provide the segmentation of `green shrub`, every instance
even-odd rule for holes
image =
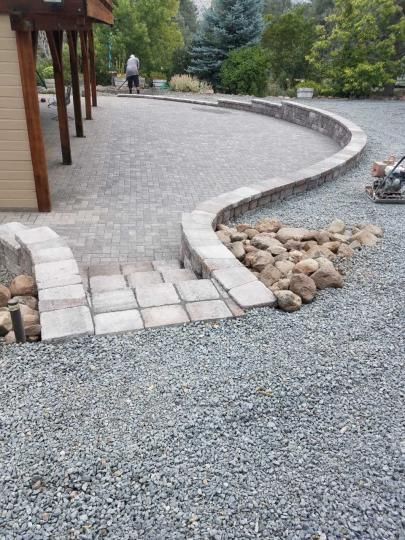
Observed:
[[[44,79],[53,79],[54,77],[54,73],[52,65],[48,65],[42,69],[42,73],[41,74]]]
[[[265,50],[258,46],[246,47],[233,51],[225,61],[223,62],[220,73],[221,89],[228,93],[260,96],[264,96],[266,92],[269,72],[269,60]]]

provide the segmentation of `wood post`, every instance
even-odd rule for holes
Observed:
[[[84,137],[83,122],[80,91],[79,70],[78,63],[77,44],[78,38],[77,31],[68,31],[67,34],[69,47],[70,61],[72,85],[72,92],[74,108],[76,132],[76,137]]]
[[[43,137],[37,91],[36,82],[36,76],[34,52],[31,32],[27,31],[16,31],[16,39],[20,69],[21,79],[27,126],[35,184],[38,207],[39,212],[49,212],[51,209],[51,203],[48,179],[48,171]]]
[[[67,110],[65,99],[65,87],[63,71],[63,31],[47,31],[47,36],[50,47],[53,63],[54,74],[57,105],[59,125],[63,164],[69,165],[72,164],[68,119]]]
[[[88,37],[89,41],[89,50],[90,72],[91,85],[92,95],[92,103],[93,107],[97,107],[97,84],[96,77],[95,58],[94,37],[92,28],[91,30],[90,28]]]
[[[86,120],[92,120],[91,99],[91,92],[90,71],[89,58],[88,35],[88,31],[80,31],[80,37],[82,57],[83,74],[84,84],[85,99],[86,109]]]

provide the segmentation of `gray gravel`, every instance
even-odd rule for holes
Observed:
[[[0,539],[22,539],[192,539],[403,539],[405,526],[404,499],[405,416],[404,411],[404,207],[372,205],[362,191],[373,158],[404,151],[402,134],[405,103],[327,101],[318,103],[353,119],[367,130],[371,141],[361,167],[334,183],[249,216],[252,221],[264,216],[276,216],[291,224],[323,227],[336,216],[350,223],[372,222],[386,229],[382,245],[359,254],[348,272],[344,289],[322,292],[314,303],[291,315],[267,308],[250,312],[244,319],[143,332],[127,336],[86,339],[57,345],[12,346],[1,350],[1,444]]]

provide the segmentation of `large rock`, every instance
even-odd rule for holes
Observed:
[[[341,243],[338,250],[337,255],[337,256],[341,257],[346,258],[352,257],[354,254],[354,250],[349,246],[347,244]]]
[[[251,263],[251,267],[256,271],[261,272],[266,266],[274,264],[274,259],[270,252],[260,250],[255,253]]]
[[[360,227],[361,229],[369,232],[375,236],[378,237],[382,237],[383,235],[383,229],[375,225],[371,224],[368,224]]]
[[[6,307],[8,304],[9,299],[10,301],[11,295],[10,290],[5,286],[0,284],[0,307]]]
[[[257,223],[258,224],[254,227],[261,233],[262,232],[277,232],[282,226],[281,222],[279,220],[275,219],[264,219]]]
[[[38,299],[32,296],[15,296],[13,299],[18,301],[19,303],[27,306],[33,310],[37,310],[38,308]]]
[[[5,337],[5,343],[9,345],[12,344],[16,343],[16,340],[14,331],[9,331]]]
[[[348,231],[347,231],[343,234],[335,233],[331,233],[330,236],[330,240],[332,241],[347,242],[351,241],[351,233]]]
[[[229,235],[237,231],[236,230],[235,228],[232,228],[224,224],[219,224],[217,227],[217,231],[224,231]]]
[[[38,311],[34,310],[27,305],[23,304],[20,304],[20,311],[23,317],[24,318],[29,315],[34,315],[38,313],[36,312]]]
[[[289,278],[283,278],[275,283],[270,287],[273,292],[281,290],[289,290],[290,280]]]
[[[325,257],[331,261],[335,259],[336,255],[331,251],[323,245],[319,246],[318,245],[312,247],[305,253],[304,258],[308,258],[315,259],[321,257]]]
[[[283,277],[281,272],[274,266],[270,264],[266,266],[260,274],[259,278],[266,286],[270,288],[274,283],[278,281]]]
[[[341,275],[335,268],[322,267],[310,276],[315,283],[318,289],[335,288],[339,288],[343,287],[343,279]]]
[[[255,237],[255,236],[259,234],[259,233],[260,232],[253,228],[249,228],[244,231],[248,238],[251,239]]]
[[[296,264],[293,270],[293,273],[301,273],[303,274],[310,275],[317,271],[319,269],[319,265],[318,260],[312,259],[304,259]]]
[[[319,232],[302,228],[282,227],[277,233],[276,238],[284,243],[290,240],[303,241],[313,240],[317,241],[319,236]]]
[[[251,245],[245,245],[245,247],[244,248],[246,253],[248,253],[257,252],[258,250],[259,249]]]
[[[291,239],[284,243],[284,247],[288,250],[296,250],[301,251],[302,249],[302,242],[295,240]]]
[[[327,231],[323,230],[322,229],[319,233],[318,243],[321,245],[330,241],[330,235]]]
[[[282,276],[287,276],[290,271],[291,273],[295,265],[293,262],[286,260],[284,261],[279,261],[275,263],[275,267],[284,275]]]
[[[40,313],[36,312],[33,314],[25,315],[23,318],[24,328],[27,328],[33,325],[38,325],[40,322],[39,314]]]
[[[287,290],[281,290],[279,291],[275,291],[274,293],[277,299],[278,307],[282,310],[288,312],[292,312],[296,311],[300,309],[302,305],[302,301],[300,297],[291,291]]]
[[[286,249],[271,235],[273,233],[261,233],[251,239],[251,244],[259,249],[266,250],[268,249],[273,255],[277,255]],[[272,251],[275,249],[277,250],[277,246],[279,249],[278,253]]]
[[[323,243],[321,247],[324,249],[328,249],[332,252],[336,254],[341,244],[341,242],[337,241],[331,241],[329,242]]]
[[[10,291],[12,296],[36,296],[37,292],[37,288],[34,280],[31,276],[25,275],[20,275],[13,279],[10,285]]]
[[[242,242],[235,242],[231,244],[230,243],[229,249],[238,260],[243,260],[245,256],[245,252],[244,247]]]
[[[304,303],[310,303],[316,295],[316,285],[313,279],[307,275],[303,274],[293,274],[290,281],[289,289],[300,297]]]
[[[354,241],[358,241],[361,245],[362,246],[374,246],[378,243],[378,238],[373,234],[367,230],[363,229],[358,232],[352,236],[352,240]]]
[[[341,220],[339,219],[335,219],[328,227],[328,231],[332,233],[344,234],[346,227],[345,223]]]
[[[27,338],[30,337],[40,336],[41,332],[41,326],[38,324],[33,324],[31,325],[25,326],[25,333]]]
[[[247,228],[248,230],[250,227],[250,225],[245,223],[241,223],[243,224],[237,224],[236,226],[236,230],[239,232],[245,232]]]
[[[237,231],[239,232],[233,233],[230,236],[231,242],[237,242],[246,240],[248,237],[246,233]]]
[[[11,317],[9,312],[7,308],[0,308],[0,336],[4,336],[9,332],[12,330],[12,326]]]
[[[304,256],[304,255],[301,251],[295,250],[294,250],[289,253],[288,260],[292,261],[295,264],[302,260]]]
[[[227,231],[223,230],[218,230],[216,233],[217,236],[219,240],[227,246],[231,243],[231,239],[230,235]]]

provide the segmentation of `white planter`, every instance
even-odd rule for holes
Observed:
[[[311,99],[313,98],[314,90],[313,88],[301,88],[297,89],[297,98],[302,99]]]
[[[157,88],[161,88],[165,86],[166,86],[167,82],[166,80],[157,79],[153,79],[153,87]]]

